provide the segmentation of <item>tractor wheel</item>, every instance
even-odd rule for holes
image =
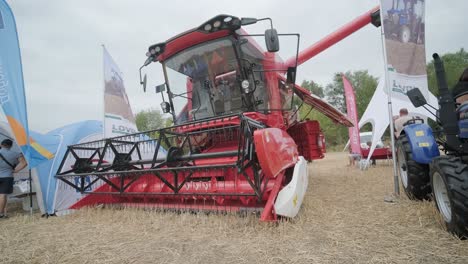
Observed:
[[[405,134],[401,134],[397,142],[397,164],[399,172],[400,179],[406,194],[410,199],[415,200],[420,200],[429,199],[430,197],[431,190],[429,174],[429,166],[425,164],[420,164],[413,160],[412,156],[411,147],[407,137]]]
[[[399,33],[400,41],[403,43],[408,43],[411,39],[411,31],[409,27],[407,26],[402,26],[400,30],[400,35]]]
[[[448,231],[463,239],[468,239],[468,165],[462,162],[460,158],[447,156],[442,156],[433,160],[431,164],[431,183],[434,195],[435,203],[444,220]]]

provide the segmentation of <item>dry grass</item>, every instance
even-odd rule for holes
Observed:
[[[403,197],[397,203],[391,204],[383,202],[384,196],[392,192],[392,176],[391,167],[383,162],[365,172],[346,166],[345,154],[329,153],[327,159],[310,164],[310,186],[300,216],[293,220],[274,224],[259,223],[255,216],[218,215],[161,213],[128,209],[123,210],[89,209],[70,216],[45,219],[39,217],[18,215],[0,222],[0,261],[7,263],[468,263],[468,241],[460,241],[444,231],[431,203],[412,202]]]

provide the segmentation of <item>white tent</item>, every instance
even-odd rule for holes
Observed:
[[[365,124],[370,123],[372,124],[372,133],[373,131],[372,144],[367,161],[368,163],[377,143],[380,139],[389,125],[389,115],[387,93],[384,92],[385,84],[384,80],[381,80],[378,85],[376,90],[366,110],[359,121],[359,129],[361,129]],[[432,114],[422,107],[416,108],[408,101],[393,97],[392,100],[392,108],[393,116],[398,115],[401,108],[407,108],[410,115],[415,115],[435,120],[433,114]],[[438,108],[438,103],[437,99],[433,94],[429,92],[429,98],[427,101],[432,107]]]

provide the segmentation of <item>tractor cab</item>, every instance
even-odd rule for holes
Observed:
[[[280,57],[279,52],[280,42],[297,58],[299,35],[295,34],[278,34],[272,27],[266,30],[264,34],[256,34],[250,35],[240,26],[251,24],[263,19],[241,18],[225,15],[219,15],[196,28],[175,37],[165,42],[150,46],[147,54],[148,58],[145,65],[156,61],[160,62],[165,79],[163,84],[158,87],[157,92],[161,92],[163,100],[162,107],[163,112],[171,114],[176,125],[183,124],[189,122],[243,113],[269,114],[273,111],[286,112],[292,112],[292,103],[296,64],[286,67]],[[283,124],[283,114],[276,115],[276,122],[269,123]]]

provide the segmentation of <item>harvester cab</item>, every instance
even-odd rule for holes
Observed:
[[[288,117],[286,113],[293,113],[293,90],[297,63],[285,66],[279,55],[280,43],[284,44],[285,48],[293,50],[292,57],[297,58],[299,43],[299,34],[277,34],[270,19],[239,18],[227,15],[219,15],[190,31],[186,32],[167,41],[150,46],[147,53],[148,58],[145,64],[160,61],[165,80],[162,85],[163,89],[157,89],[162,95],[163,102],[162,107],[163,112],[171,114],[175,125],[233,114],[254,112],[261,113],[278,112],[286,115],[278,114],[264,120],[270,126],[280,127],[295,121]],[[270,27],[262,34],[247,34],[241,26],[255,23],[264,20],[270,20]],[[165,97],[169,98],[166,103]]]
[[[297,117],[298,107],[293,105],[293,97],[297,96],[302,102],[316,109],[340,125],[353,126],[352,122],[340,111],[295,83],[297,66],[369,23],[380,25],[378,8],[374,8],[318,43],[299,53],[299,34],[280,34],[274,29],[271,19],[239,18],[228,15],[219,15],[197,27],[158,44],[151,45],[146,53],[147,58],[140,70],[154,62],[159,62],[164,80],[163,84],[156,86],[156,92],[162,95],[162,111],[172,116],[174,126],[69,146],[56,177],[83,194],[83,198],[76,202],[71,209],[101,204],[182,210],[235,211],[259,212],[261,221],[275,221],[278,216],[293,217],[299,212],[308,184],[307,161],[323,158],[325,151],[325,141],[318,122],[313,120],[299,121]],[[264,34],[247,34],[243,27],[266,19],[271,22]],[[148,80],[145,74],[140,81],[145,91]],[[285,53],[287,60],[281,60]]]

